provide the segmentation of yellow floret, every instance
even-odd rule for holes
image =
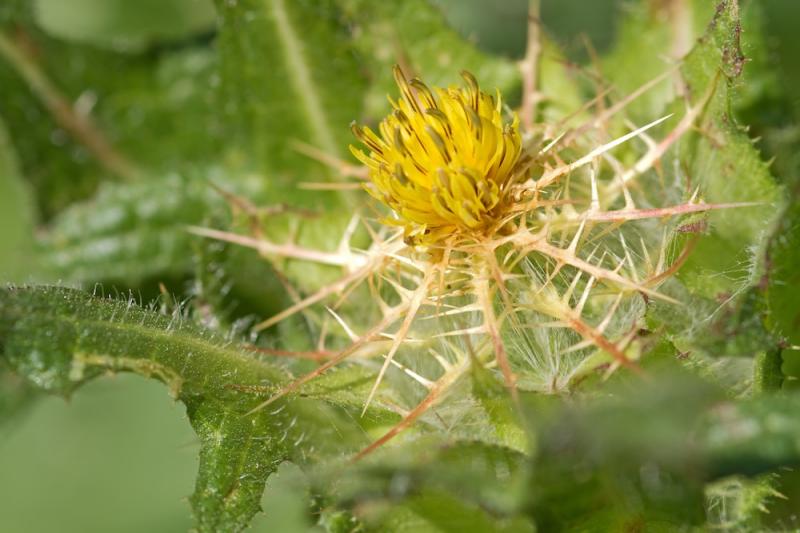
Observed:
[[[502,216],[508,204],[511,186],[523,175],[521,140],[516,116],[510,124],[503,124],[501,99],[481,92],[474,77],[468,73],[461,73],[468,86],[461,88],[429,88],[418,79],[408,81],[397,66],[393,72],[402,95],[398,102],[391,101],[393,112],[380,123],[378,135],[369,128],[353,125],[354,134],[370,150],[369,155],[351,146],[352,151],[369,169],[370,182],[366,187],[369,193],[394,211],[397,216],[391,223],[404,226],[407,241],[420,244],[434,244],[448,235],[458,232],[468,234],[483,231]]]

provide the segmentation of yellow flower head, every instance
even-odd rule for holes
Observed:
[[[367,127],[353,126],[354,135],[370,149],[369,156],[351,146],[355,156],[369,168],[370,183],[365,187],[370,194],[393,210],[398,218],[389,222],[404,226],[407,240],[418,244],[435,244],[446,236],[458,233],[475,234],[488,228],[504,214],[509,202],[511,187],[525,171],[521,161],[521,140],[516,116],[510,124],[503,124],[501,99],[481,92],[474,77],[466,72],[461,73],[468,86],[461,88],[430,88],[417,79],[407,80],[399,68],[395,66],[394,73],[402,98],[397,102],[390,100],[394,111],[379,124],[380,136]]]

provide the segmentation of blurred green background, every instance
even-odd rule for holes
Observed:
[[[69,402],[54,397],[33,397],[26,412],[0,425],[0,532],[98,532],[185,531],[191,526],[190,511],[186,499],[193,487],[198,447],[181,406],[173,402],[162,385],[134,376],[121,375],[92,382]],[[115,51],[132,59],[212,39],[215,21],[211,0],[35,0],[36,22],[49,34],[65,40]],[[525,0],[436,0],[455,28],[487,50],[519,58],[524,47],[526,4]],[[16,164],[5,149],[15,125],[0,123],[0,281],[25,281],[25,271],[28,227],[36,223],[29,214],[30,193],[9,177],[15,173]],[[624,2],[612,0],[544,0],[542,10],[546,28],[576,61],[585,57],[584,35],[601,51],[612,43],[618,11],[624,8]],[[800,45],[795,24],[800,20],[800,0],[764,0],[769,43],[775,65],[794,112],[800,102]],[[261,514],[254,524],[254,531],[291,531],[305,528],[302,505],[292,496],[303,492],[300,472],[286,467],[270,480],[264,502],[270,520]],[[777,117],[789,124],[791,117]]]

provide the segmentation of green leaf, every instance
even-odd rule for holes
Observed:
[[[13,141],[19,155],[21,169],[33,185],[43,218],[48,219],[72,202],[90,197],[99,183],[110,178],[137,181],[146,175],[159,175],[190,169],[219,158],[220,145],[213,132],[219,130],[216,114],[208,111],[215,108],[214,92],[209,89],[216,71],[216,58],[208,48],[195,47],[182,50],[166,50],[138,57],[61,42],[48,37],[19,15],[11,28],[0,31],[0,83],[4,88],[4,97],[0,102],[0,115],[15,126]]]
[[[165,316],[139,308],[134,302],[95,299],[85,293],[61,288],[11,288],[0,290],[0,341],[5,359],[13,369],[43,390],[67,396],[87,380],[109,372],[130,371],[164,382],[175,397],[185,404],[191,422],[201,441],[200,464],[197,486],[191,499],[200,531],[240,531],[257,511],[266,478],[283,460],[291,459],[302,464],[355,451],[366,444],[364,432],[375,419],[375,407],[361,420],[328,401],[299,398],[281,401],[248,415],[270,389],[284,382],[289,376],[279,368],[247,355],[228,341],[196,326],[182,315]]]
[[[208,217],[224,209],[224,201],[205,180],[173,174],[159,180],[127,185],[106,184],[92,200],[74,205],[55,219],[40,246],[52,279],[91,285],[98,282],[122,282],[123,286],[135,287],[145,280],[155,278],[176,278],[192,271],[192,242],[196,239],[187,230],[188,225],[199,224]]]
[[[732,475],[753,476],[800,464],[800,428],[796,423],[796,414],[800,401],[800,396],[796,395],[769,395],[742,402],[727,402],[714,408],[704,416],[700,440],[708,460],[709,479],[715,479]]]
[[[754,391],[756,394],[768,392],[775,392],[780,390],[784,381],[784,374],[782,370],[783,360],[781,350],[777,348],[767,349],[757,355],[754,364],[755,375],[754,376]]]
[[[472,367],[472,393],[488,416],[489,422],[500,444],[524,453],[528,451],[530,447],[529,439],[520,423],[520,418],[515,410],[506,386],[500,382],[496,376],[478,364]]]
[[[100,283],[107,291],[136,291],[146,299],[155,298],[161,283],[180,299],[188,292],[206,327],[226,330],[231,327],[241,330],[258,320],[278,312],[287,305],[284,287],[280,284],[270,263],[254,250],[192,235],[188,228],[193,225],[228,226],[232,217],[222,195],[211,184],[257,199],[262,194],[260,177],[252,175],[243,176],[213,171],[208,173],[171,174],[163,178],[134,184],[105,184],[93,199],[73,205],[54,219],[38,244],[39,271],[36,278],[91,288]],[[196,278],[191,282],[186,281],[193,273]]]
[[[688,102],[694,105],[705,103],[703,112],[694,131],[683,138],[663,164],[665,169],[672,169],[689,195],[696,189],[704,201],[712,203],[743,202],[755,205],[712,211],[700,222],[702,235],[679,235],[673,241],[673,250],[688,245],[690,239],[696,239],[696,245],[675,278],[664,288],[686,304],[683,309],[655,304],[650,309],[651,328],[666,327],[675,346],[689,358],[689,362],[718,375],[720,383],[726,379],[724,375],[734,367],[750,363],[729,360],[732,365],[721,364],[721,360],[711,361],[704,358],[753,357],[776,348],[776,343],[764,326],[765,310],[762,295],[768,237],[774,229],[781,200],[781,194],[765,163],[742,127],[737,124],[732,113],[732,105],[745,61],[742,51],[740,14],[737,1],[727,0],[719,3],[706,33],[682,62],[680,73]],[[682,114],[687,103],[682,99],[672,103],[670,110]],[[733,379],[735,390],[742,393],[743,380]]]
[[[539,527],[551,531],[582,529],[607,530],[634,526],[667,531],[690,524],[701,525],[705,519],[705,484],[733,476],[756,476],[800,464],[799,428],[793,421],[800,396],[768,395],[745,401],[723,401],[721,391],[698,380],[660,368],[656,380],[643,388],[641,382],[630,383],[624,388],[610,389],[604,398],[595,397],[571,406],[535,402],[526,406],[537,428],[539,447],[531,469],[530,485],[531,511]]]
[[[747,110],[776,97],[777,85],[774,69],[768,58],[769,49],[765,37],[763,7],[759,2],[745,1],[739,9],[734,1],[714,2],[703,0],[655,3],[642,0],[626,5],[613,48],[602,60],[602,74],[612,82],[621,95],[629,94],[640,86],[673,68],[674,64],[688,54],[712,56],[707,48],[704,52],[695,51],[695,44],[703,48],[706,32],[733,31],[736,27],[717,28],[713,20],[732,15],[746,31],[742,48],[747,57],[747,65],[743,72],[744,82],[737,83],[733,105],[747,113],[748,117],[758,118]],[[663,109],[674,99],[683,94],[685,80],[677,73],[648,91],[627,107],[636,119],[647,121],[663,114]],[[715,14],[715,6],[720,6]]]
[[[332,178],[332,171],[296,149],[298,142],[310,145],[333,157],[344,157],[352,140],[349,124],[361,114],[365,80],[352,48],[350,32],[333,0],[246,0],[235,2],[217,0],[216,5],[220,18],[218,45],[220,61],[220,110],[232,143],[230,156],[241,168],[257,170],[265,185],[264,199],[273,205],[284,203],[311,209],[322,216],[310,222],[293,226],[288,218],[271,218],[263,223],[264,233],[273,241],[282,242],[293,238],[303,246],[332,251],[338,244],[352,214],[354,199],[337,192],[301,190],[298,183],[327,181]],[[336,269],[292,260],[283,269],[291,284],[302,291],[313,291],[337,275]]]
[[[706,495],[708,502],[708,518],[709,526],[717,530],[732,531],[764,531],[768,530],[763,522],[769,511],[768,504],[775,500],[780,494],[774,487],[776,476],[766,475],[752,479],[737,477],[727,478],[711,484],[706,488]]]
[[[251,249],[218,241],[198,238],[194,246],[195,276],[193,290],[196,305],[209,306],[209,314],[203,319],[206,325],[224,329],[233,326],[239,328],[250,325],[253,319],[273,315],[288,307],[291,303],[274,270],[266,259]]]
[[[14,149],[8,131],[0,118],[0,281],[20,281],[28,272],[28,262],[32,253],[31,247],[35,218],[35,212],[30,192],[23,181]]]
[[[372,79],[367,97],[366,110],[367,118],[373,120],[381,118],[387,111],[386,95],[394,95],[397,91],[392,75],[392,66],[397,63],[411,69],[429,85],[448,86],[460,81],[459,72],[464,69],[471,72],[491,91],[497,86],[506,96],[518,88],[520,82],[519,71],[512,61],[483,53],[448,26],[442,14],[426,0],[410,0],[402,2],[375,2],[367,0],[337,0],[353,27],[354,43],[367,67]]]
[[[602,59],[602,72],[607,79],[611,80],[621,95],[626,95],[672,68],[676,62],[691,50],[697,38],[702,36],[713,13],[714,2],[701,0],[655,3],[642,0],[626,6],[612,50]],[[664,109],[676,96],[676,89],[682,83],[679,75],[675,75],[644,94],[628,107],[629,112],[638,119],[648,121],[662,115]]]
[[[686,144],[691,153],[687,171],[701,186],[701,192],[707,202],[758,202],[756,206],[712,212],[709,217],[711,233],[701,239],[679,276],[695,293],[711,298],[756,284],[763,272],[766,238],[775,222],[780,194],[766,164],[743,129],[736,123],[731,113],[733,84],[742,71],[745,60],[740,43],[740,24],[737,1],[721,2],[707,33],[685,60],[682,71],[692,101],[700,101],[709,88],[717,84],[699,128],[701,132],[688,140]]]
[[[410,498],[408,502],[395,506],[381,525],[381,530],[397,533],[427,532],[434,533],[484,533],[488,532],[507,533],[533,533],[535,529],[533,524],[523,518],[508,519],[496,518],[477,506],[466,504],[447,492],[430,490],[424,490]]]
[[[138,50],[155,43],[174,41],[212,30],[214,23],[214,10],[210,0],[147,0],[133,4],[124,0],[34,0],[34,10],[37,22],[44,30],[56,37],[116,49]]]
[[[3,21],[0,17],[0,83],[3,87],[3,97],[0,101],[0,115],[7,122],[15,125],[15,135],[10,138],[18,155],[20,171],[31,181],[34,190],[39,191],[37,198],[39,210],[45,218],[50,214],[74,199],[87,196],[99,179],[96,164],[90,159],[83,158],[77,160],[75,150],[81,150],[64,131],[59,128],[44,106],[30,89],[31,72],[38,72],[37,64],[21,53],[23,45],[19,42],[29,38],[27,34],[19,32],[20,37],[15,40],[3,28]],[[75,177],[71,181],[60,181],[52,178],[63,175]]]
[[[531,511],[539,528],[549,531],[567,531],[577,529],[618,530],[638,525],[663,531],[664,525],[699,524],[703,520],[702,481],[694,477],[694,451],[678,428],[684,428],[702,407],[707,407],[714,398],[713,392],[697,383],[681,387],[674,378],[668,380],[662,368],[660,380],[646,391],[626,390],[614,399],[592,401],[570,407],[533,403],[528,408],[537,427],[538,449],[531,470],[530,485]],[[666,409],[673,394],[680,396],[681,401]]]
[[[236,2],[216,0],[221,23],[218,45],[221,59],[221,96],[224,115],[242,151],[255,159],[257,168],[269,174],[274,201],[302,198],[317,205],[332,198],[324,194],[304,194],[295,190],[298,180],[318,181],[326,176],[321,166],[293,148],[292,141],[302,141],[335,156],[342,156],[351,140],[349,124],[359,116],[363,98],[364,80],[349,44],[349,34],[334,3],[330,1],[244,0]]]
[[[800,311],[797,304],[800,298],[800,275],[798,251],[800,247],[800,204],[796,201],[797,191],[794,195],[795,200],[787,205],[781,216],[777,229],[770,239],[769,247],[766,295],[769,313],[767,319],[770,328],[781,340],[785,350],[776,355],[782,361],[781,372],[789,377],[785,382],[787,386],[796,388],[797,384],[796,380],[800,375],[800,327]]]
[[[800,270],[798,266],[800,262],[800,205],[795,201],[790,204],[782,214],[779,225],[770,241],[767,297],[769,302],[770,316],[769,320],[776,333],[786,338],[789,343],[795,345],[800,345],[800,310],[797,304],[800,299]]]
[[[486,524],[487,517],[481,509],[494,518],[499,525],[508,520],[510,526],[519,515],[519,507],[524,491],[524,455],[506,447],[465,440],[443,440],[432,436],[378,451],[375,456],[350,466],[346,476],[337,468],[327,471],[320,471],[317,483],[326,486],[326,491],[348,508],[372,510],[364,517],[378,527],[405,532],[393,506],[405,506],[400,514],[411,512],[435,531],[453,531],[444,524],[448,516],[457,525],[458,513],[469,513],[478,524]],[[457,509],[455,513],[445,512],[443,507],[452,510]]]
[[[136,164],[145,173],[152,176],[191,171],[221,164],[221,156],[227,145],[220,142],[222,128],[216,93],[212,88],[217,78],[218,58],[213,49],[206,45],[193,45],[180,48],[166,48],[150,54],[130,58],[120,54],[96,58],[79,48],[82,53],[75,61],[98,62],[98,69],[87,67],[81,78],[82,83],[96,89],[98,100],[96,114],[103,129],[119,151]],[[115,68],[113,61],[125,66],[120,80],[112,82],[104,69]],[[104,68],[105,63],[113,63]]]

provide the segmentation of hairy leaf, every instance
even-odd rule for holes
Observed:
[[[0,291],[0,341],[6,361],[17,372],[47,392],[68,395],[87,380],[109,372],[130,371],[162,381],[176,398],[185,403],[191,423],[201,440],[200,469],[192,503],[200,531],[239,531],[257,511],[266,478],[285,459],[306,463],[352,451],[365,444],[364,429],[377,422],[386,423],[374,410],[359,420],[330,401],[299,398],[276,403],[251,415],[246,414],[264,399],[265,392],[285,381],[289,376],[278,367],[245,354],[233,344],[193,325],[182,315],[165,316],[142,309],[132,302],[97,299],[78,291],[59,288],[10,288]]]
[[[770,321],[779,335],[784,336],[792,345],[800,345],[800,310],[797,304],[800,299],[800,257],[798,256],[800,248],[800,205],[795,200],[782,214],[780,223],[771,240],[768,260],[770,264],[768,294],[770,309]]]
[[[661,317],[652,325],[674,332],[673,341],[678,349],[692,359],[712,356],[753,357],[773,343],[763,324],[764,307],[760,293],[763,277],[767,238],[773,229],[781,194],[765,163],[744,130],[736,122],[731,111],[736,85],[745,65],[742,49],[738,2],[726,1],[720,3],[706,31],[686,58],[680,71],[686,99],[695,103],[707,101],[702,117],[695,131],[680,142],[674,155],[664,161],[664,168],[670,177],[685,188],[684,195],[698,194],[707,202],[749,202],[753,205],[711,212],[706,219],[697,221],[699,230],[686,231],[674,241],[675,248],[689,246],[693,249],[676,276],[683,286],[672,283],[666,285],[687,304],[687,311],[656,305],[650,317]],[[671,105],[671,111],[682,113],[686,103],[680,99]]]

